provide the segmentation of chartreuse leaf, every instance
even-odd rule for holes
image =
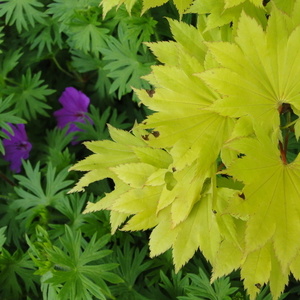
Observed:
[[[204,85],[205,84],[192,73],[203,71],[196,68],[200,64],[194,63],[195,69],[190,65],[186,67],[186,72],[180,68],[165,66],[157,66],[153,67],[151,76],[147,76],[156,87],[155,93],[152,98],[145,91],[138,91],[137,93],[142,102],[151,109],[158,112],[149,116],[143,128],[155,128],[158,134],[149,137],[149,145],[156,147],[161,147],[166,148],[174,146],[171,152],[174,159],[174,164],[177,169],[183,168],[185,164],[189,164],[200,156],[202,161],[209,165],[216,159],[222,144],[228,137],[233,125],[233,120],[229,118],[223,117],[218,114],[213,112],[208,109],[213,103],[217,99],[217,95]]]
[[[135,214],[131,218],[126,224],[123,228],[123,230],[132,230],[130,231],[144,230],[152,228],[158,224],[158,220],[156,212],[157,204],[161,192],[162,186],[150,186],[138,189],[132,189],[125,193],[120,196],[115,202],[112,206],[112,210],[122,212],[120,213]]]
[[[105,140],[105,141],[88,142],[84,143],[86,147],[94,153],[88,157],[74,165],[70,170],[89,171],[80,180],[74,188],[69,192],[83,191],[86,186],[93,182],[109,177],[115,178],[117,176],[109,169],[121,164],[139,162],[139,161],[133,149],[134,146],[146,146],[146,144],[142,138],[139,139],[133,135],[123,130],[116,129],[111,126],[108,128],[114,141]]]
[[[249,254],[246,259],[241,268],[241,275],[244,280],[244,286],[246,287],[251,299],[256,299],[257,294],[260,290],[260,286],[261,286],[270,281],[270,287],[272,294],[273,299],[277,299],[283,291],[284,287],[288,282],[288,276],[289,270],[283,270],[274,252],[271,242],[268,242],[265,246]]]
[[[250,17],[254,18],[263,24],[266,24],[265,10],[262,6],[262,0],[213,0],[215,1],[207,0],[195,0],[190,8],[186,10],[186,13],[208,14],[207,21],[207,30],[223,26],[232,22],[235,23],[238,19],[242,11],[246,12]]]
[[[167,167],[172,161],[169,154],[163,150],[150,148],[139,134],[140,130],[133,130],[139,138],[125,131],[113,128],[110,125],[109,130],[114,141],[108,141],[90,142],[85,144],[94,154],[88,157],[71,168],[73,170],[88,171],[71,191],[79,191],[92,182],[109,177],[113,179],[115,183],[115,190],[96,203],[89,203],[85,212],[89,212],[104,209],[108,209],[112,211],[111,218],[112,231],[115,231],[125,220],[129,215],[136,214],[128,223],[127,228],[131,230],[138,230],[155,227],[156,209],[155,201],[151,200],[153,194],[159,196],[159,192],[163,183],[164,173],[160,174],[160,185],[154,185],[150,183],[148,191],[144,186],[148,180],[148,176],[152,180],[160,165]]]
[[[299,25],[299,16],[300,12],[299,9],[300,5],[300,1],[298,0],[294,1],[291,1],[289,2],[293,5],[293,9],[291,15],[293,21],[295,25]]]
[[[143,0],[143,12],[144,12],[149,9],[152,8],[163,5],[164,4],[169,1],[167,0],[155,0],[151,1],[147,0]]]
[[[103,8],[103,17],[104,19],[106,15],[113,7],[117,7],[117,8],[123,4],[123,2],[128,12],[130,13],[134,5],[137,1],[138,0],[103,0],[100,2],[100,6],[101,4]]]
[[[242,267],[241,272],[241,276],[244,280],[244,285],[247,289],[247,291],[253,299],[259,291],[259,285],[263,286],[264,284],[268,282],[270,275],[272,265],[271,260],[271,254],[272,246],[269,241],[264,247],[250,253],[245,260]]]
[[[227,272],[232,272],[232,264],[227,262],[234,260],[237,269],[240,265],[240,261],[243,255],[242,251],[243,231],[237,237],[235,231],[235,225],[232,217],[228,215],[222,216],[223,209],[222,206],[214,207],[213,202],[213,194],[210,193],[211,184],[206,182],[202,191],[193,194],[194,188],[198,189],[202,186],[195,180],[201,177],[195,176],[190,182],[184,178],[183,182],[177,183],[172,191],[179,187],[175,196],[176,200],[172,204],[162,207],[158,206],[158,224],[153,230],[150,237],[150,246],[151,256],[155,256],[160,254],[173,247],[173,260],[177,271],[191,258],[196,250],[200,248],[208,260],[214,265],[218,262],[223,272],[225,267]],[[228,228],[223,237],[231,245],[224,250],[220,248],[220,244],[222,237],[219,230],[225,227]],[[225,196],[220,197],[224,192],[227,197],[228,192],[219,190],[219,198],[223,199]],[[184,217],[179,224],[174,222],[174,217],[179,218]],[[231,255],[233,249],[238,255],[233,257]],[[219,251],[222,251],[222,257],[218,259]],[[160,200],[161,202],[165,192],[162,192]],[[235,192],[229,192],[230,196]],[[191,192],[190,196],[187,191]],[[224,240],[221,245],[226,242]],[[222,258],[226,256],[226,260]],[[221,266],[222,262],[225,266]],[[226,251],[229,248],[230,252]],[[227,273],[225,272],[221,276]],[[189,204],[192,199],[193,201]]]
[[[136,134],[133,135],[126,131],[118,129],[108,124],[109,133],[111,137],[115,142],[126,146],[130,145],[132,146],[143,147],[147,144],[145,142],[142,138],[138,139]]]
[[[178,11],[181,16],[187,10],[194,0],[173,0],[174,4]],[[155,7],[160,6],[169,1],[167,0],[143,0],[143,12],[144,12],[151,8]]]
[[[171,178],[164,177],[170,181],[167,182],[165,187],[160,198],[157,208],[157,213],[161,210],[171,204],[171,219],[173,228],[178,225],[178,224],[186,219],[191,211],[194,205],[199,199],[202,188],[206,178],[207,173],[200,174],[199,161],[195,161],[192,166],[187,167],[181,170],[166,174],[172,175]]]
[[[128,146],[117,144],[114,142],[106,140],[108,141],[87,142],[83,144],[86,146],[86,147],[95,153],[74,165],[70,170],[88,171],[87,172],[70,192],[83,191],[86,186],[93,182],[109,177],[113,176],[113,175],[109,168],[123,163],[136,162],[138,161],[134,153]]]
[[[169,19],[170,28],[173,36],[176,42],[170,42],[148,43],[147,44],[151,50],[155,55],[159,61],[167,65],[171,66],[180,67],[188,70],[192,73],[196,68],[198,72],[203,71],[203,62],[204,62],[207,50],[207,47],[204,42],[205,40],[201,31],[196,28],[185,23]],[[192,71],[190,66],[194,66]]]
[[[299,1],[295,0],[297,1],[289,0],[288,1],[282,0],[273,0],[270,4],[270,1],[267,5],[267,8],[270,8],[271,11],[273,5],[275,4],[277,8],[278,8],[282,11],[290,15],[293,10],[294,6],[295,3]]]
[[[299,44],[300,30],[300,26],[292,31],[293,27],[289,18],[274,7],[271,14],[266,32],[256,21],[255,21],[243,13],[239,22],[235,43],[230,44],[222,42],[218,43],[210,43],[208,47],[217,60],[224,67],[218,69],[210,70],[200,75],[202,78],[219,92],[224,95],[223,99],[215,103],[215,109],[223,115],[235,117],[240,117],[246,115],[250,115],[256,123],[260,123],[267,130],[276,130],[279,126],[279,112],[283,103],[288,103],[293,105],[299,110],[299,105],[297,98],[300,86],[298,80],[296,79],[299,75],[300,69],[299,65],[300,59],[300,54],[296,50]],[[270,48],[272,48],[272,55],[270,55]],[[255,45],[251,42],[255,40]]]
[[[103,17],[104,19],[106,15],[112,8],[117,6],[121,4],[122,2],[122,0],[103,0],[99,3],[102,5],[103,9]]]
[[[133,5],[138,1],[136,0],[103,0],[99,3],[103,6],[103,16],[105,17],[108,12],[109,11],[114,7],[118,7],[124,3],[128,12],[131,12]],[[148,9],[163,5],[164,4],[170,0],[143,0],[143,13]],[[181,7],[185,7],[185,10],[188,6],[187,4],[187,6],[183,3],[188,2],[192,2],[193,0],[184,1],[182,0],[175,0],[176,6],[178,10],[183,8]]]
[[[170,218],[170,206],[160,211],[158,215],[159,223],[153,230],[150,237],[150,254],[152,257],[160,254],[172,247],[173,249],[173,259],[176,271],[177,271],[193,256],[196,250],[200,248],[208,260],[213,262],[221,239],[218,227],[212,209],[212,203],[208,196],[203,196],[193,207],[185,221],[174,227]],[[203,222],[199,222],[199,220],[203,220]]]
[[[110,169],[121,179],[121,180],[129,185],[134,188],[142,188],[149,176],[157,170],[158,169],[149,164],[143,163],[132,163],[130,164],[123,164]]]
[[[225,4],[225,8],[227,8],[239,5],[240,4],[245,2],[247,0],[224,0]],[[257,6],[262,6],[262,1],[260,0],[250,0],[250,2],[251,2]]]
[[[224,117],[209,108],[219,99],[219,94],[206,85],[195,73],[203,72],[207,46],[201,33],[187,25],[171,21],[173,35],[180,42],[152,44],[154,53],[165,60],[166,65],[152,67],[152,74],[146,77],[155,88],[154,94],[150,95],[145,91],[137,91],[139,98],[152,110],[157,111],[141,124],[133,128],[133,135],[123,131],[110,128],[113,141],[90,142],[85,144],[94,154],[75,165],[72,169],[88,172],[72,191],[77,191],[92,182],[107,177],[113,178],[116,188],[97,203],[89,203],[85,212],[106,209],[111,211],[112,232],[130,217],[123,230],[143,230],[155,227],[150,238],[151,256],[158,255],[172,247],[176,271],[191,258],[199,247],[210,261],[214,263],[222,237],[218,226],[229,228],[225,234],[235,246],[240,242],[234,234],[234,224],[228,215],[223,222],[214,213],[217,194],[215,183],[211,178],[216,172],[215,162],[225,141],[230,137],[235,121],[229,117]],[[162,52],[167,50],[170,44],[172,58],[168,59]],[[199,51],[190,49],[196,46]]]
[[[298,118],[294,126],[295,134],[296,138],[299,139],[300,135],[300,119]]]
[[[182,15],[191,4],[192,4],[193,0],[174,0],[174,3],[180,15]]]
[[[245,235],[245,252],[247,259],[252,255],[253,251],[257,251],[257,256],[261,255],[262,251],[267,251],[264,247],[270,247],[269,241],[272,242],[271,250],[268,250],[270,256],[269,263],[266,256],[262,259],[260,268],[266,269],[267,263],[271,264],[273,269],[278,269],[278,275],[275,271],[268,275],[264,275],[264,280],[270,280],[271,290],[274,297],[278,296],[283,289],[288,277],[288,270],[295,257],[299,251],[299,246],[296,241],[300,231],[299,216],[300,218],[300,205],[296,200],[300,195],[300,190],[299,186],[300,182],[300,157],[298,156],[292,163],[288,164],[281,158],[280,153],[273,141],[266,134],[260,134],[258,138],[246,138],[239,141],[232,142],[232,147],[238,150],[245,155],[241,158],[234,161],[227,170],[227,174],[231,175],[236,179],[242,181],[245,185],[243,189],[243,197],[245,200],[231,206],[229,210],[232,214],[245,217],[248,217]],[[251,290],[251,285],[248,285],[246,280],[245,287]],[[245,277],[250,277],[246,270]]]
[[[124,3],[128,12],[131,12],[132,9],[137,0],[103,0],[99,3],[103,6],[103,16],[105,17],[108,12],[109,11],[114,7],[118,7]],[[168,2],[170,0],[143,0],[143,8],[142,13],[143,13],[151,8],[157,7],[162,5]],[[191,5],[194,0],[173,0],[176,7],[180,15],[182,15],[186,10]]]
[[[164,43],[150,44],[150,48],[153,52],[158,54],[158,58],[162,57],[166,65],[162,66],[152,66],[152,74],[145,77],[156,89],[154,94],[150,95],[144,91],[137,91],[137,94],[143,103],[156,113],[149,116],[142,128],[154,128],[159,133],[149,137],[149,145],[156,147],[161,147],[166,148],[173,147],[170,152],[174,160],[174,165],[177,170],[192,162],[200,156],[200,160],[204,163],[203,170],[210,168],[211,163],[214,162],[218,155],[222,144],[228,137],[234,123],[231,118],[224,118],[217,113],[211,112],[210,107],[220,97],[210,88],[206,86],[202,80],[194,74],[204,72],[203,64],[205,57],[205,50],[204,39],[201,34],[187,25],[172,21],[170,21],[171,27],[175,38],[180,41],[176,45]],[[162,55],[163,52],[168,50],[169,46],[171,51],[169,59]],[[200,51],[190,49],[195,47]],[[202,45],[196,47],[195,44]],[[197,56],[193,53],[198,52]]]

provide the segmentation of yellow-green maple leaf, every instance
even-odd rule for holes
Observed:
[[[173,259],[175,266],[175,270],[178,271],[194,254],[196,250],[200,248],[203,252],[208,260],[213,260],[217,252],[221,238],[215,217],[212,211],[212,202],[207,195],[195,204],[192,210],[185,221],[174,227],[169,217],[170,211],[167,207],[158,214],[160,221],[158,225],[152,231],[149,244],[152,257],[160,254],[172,247],[173,249]]]
[[[100,4],[102,5],[103,9],[103,18],[105,18],[106,14],[114,7],[118,6],[118,5],[122,4],[123,1],[121,0],[102,0]]]
[[[218,94],[204,84],[204,82],[194,74],[204,72],[203,62],[205,58],[205,50],[204,39],[201,33],[194,28],[185,24],[170,21],[170,24],[178,45],[165,43],[149,44],[154,53],[165,62],[165,66],[154,66],[152,69],[152,74],[145,77],[149,82],[155,86],[155,93],[150,97],[145,91],[136,91],[139,97],[145,105],[157,112],[147,118],[146,123],[142,128],[154,128],[160,135],[149,140],[149,145],[156,147],[168,148],[172,146],[171,154],[173,158],[175,168],[182,169],[186,165],[191,163],[200,157],[204,174],[219,154],[222,143],[229,137],[234,121],[230,118],[225,118],[210,110],[210,106],[219,98]],[[161,54],[167,50],[169,46],[171,50],[169,58]],[[196,50],[191,50],[191,48],[196,48]],[[197,47],[194,46],[196,41]]]
[[[74,165],[70,170],[74,170],[87,172],[70,192],[74,192],[83,191],[86,186],[93,182],[110,177],[114,179],[118,177],[110,168],[122,164],[138,162],[140,161],[137,155],[134,151],[134,148],[142,148],[147,146],[144,140],[140,137],[135,136],[126,131],[117,129],[109,125],[109,132],[114,141],[108,141],[110,140],[87,142],[83,144],[94,153],[93,154]]]
[[[235,43],[210,43],[208,47],[223,68],[209,70],[201,75],[202,78],[219,92],[224,95],[223,99],[215,103],[215,109],[222,114],[234,117],[240,117],[246,115],[250,115],[255,123],[263,127],[270,132],[279,128],[279,113],[278,111],[283,103],[289,103],[299,109],[299,104],[298,97],[300,90],[300,84],[298,78],[300,75],[300,54],[297,50],[300,42],[300,27],[293,29],[292,23],[287,16],[274,7],[266,31],[254,20],[243,13],[239,22]]]
[[[180,15],[182,16],[182,15],[190,6],[194,0],[173,0],[176,7]]]
[[[105,16],[112,8],[117,6],[118,7],[124,3],[128,12],[130,13],[132,9],[132,8],[137,1],[138,0],[103,0],[99,3],[103,6],[103,14],[104,18]],[[143,13],[149,9],[152,8],[160,6],[171,0],[143,0],[143,8],[142,13]],[[176,7],[180,15],[182,15],[189,7],[194,0],[173,0]]]
[[[160,6],[164,4],[170,0],[143,0],[143,12],[144,12],[149,9],[155,7]]]
[[[263,247],[248,254],[241,266],[241,276],[244,280],[244,285],[249,295],[251,300],[255,300],[258,292],[261,291],[259,287],[269,282],[272,295],[273,299],[278,299],[280,295],[283,291],[286,284],[288,283],[289,269],[283,270],[281,265],[275,253],[271,242],[269,242],[263,246]]]
[[[162,186],[146,186],[142,188],[131,189],[124,193],[112,204],[111,209],[113,211],[130,215],[134,215],[127,222],[123,228],[123,230],[129,230],[133,231],[150,229],[158,224],[158,220],[156,212],[157,204],[161,192]]]
[[[187,13],[208,14],[207,19],[207,30],[222,26],[231,22],[235,23],[238,19],[242,11],[244,11],[252,17],[256,19],[265,24],[265,11],[262,5],[262,0],[213,0],[215,1],[207,0],[195,0],[190,8],[186,10],[186,14]]]
[[[298,155],[295,161],[289,164],[282,160],[276,144],[266,135],[261,134],[258,139],[248,138],[233,142],[231,145],[246,156],[235,160],[226,172],[244,183],[243,196],[246,199],[238,205],[231,207],[230,211],[234,214],[248,217],[245,237],[246,241],[245,252],[250,253],[263,247],[270,240],[272,241],[276,255],[281,265],[282,271],[285,272],[300,249],[300,246],[297,240],[300,233],[300,204],[298,200],[300,197],[300,156]]]
[[[247,0],[224,0],[225,4],[225,8],[233,7],[245,2]],[[262,0],[250,0],[250,2],[251,2],[257,6],[262,6]]]

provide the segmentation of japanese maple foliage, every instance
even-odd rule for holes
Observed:
[[[221,13],[212,7],[213,1],[195,1],[188,10],[198,14],[198,25],[194,27],[182,22],[169,20],[174,40],[147,44],[162,65],[152,66],[152,72],[145,77],[155,91],[135,90],[141,102],[155,112],[143,122],[132,129],[132,134],[110,127],[112,141],[98,141],[85,143],[94,154],[74,165],[73,170],[88,171],[72,191],[79,191],[92,182],[108,177],[114,180],[116,188],[97,203],[89,203],[85,212],[107,209],[111,211],[111,222],[113,232],[119,227],[133,231],[152,229],[150,240],[151,256],[156,256],[172,248],[175,267],[177,271],[200,249],[213,266],[213,280],[240,268],[245,287],[251,299],[255,299],[260,287],[269,282],[274,299],[279,297],[288,281],[289,273],[299,280],[300,251],[300,157],[289,146],[290,138],[299,138],[300,90],[300,30],[299,1],[272,1],[265,7],[261,1],[216,1],[218,7],[222,7],[227,17],[215,27],[213,21]],[[108,6],[107,1],[102,1],[107,10],[120,3]],[[152,6],[160,5],[167,1],[155,1]],[[130,1],[125,2],[130,10]],[[144,0],[146,9],[149,1]],[[180,1],[173,1],[177,7]]]

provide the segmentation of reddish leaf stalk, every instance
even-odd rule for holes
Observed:
[[[288,164],[286,156],[286,151],[285,147],[280,140],[279,145],[279,146],[281,158],[284,164]]]

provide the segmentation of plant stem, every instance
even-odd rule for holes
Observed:
[[[16,186],[16,184],[8,178],[2,173],[0,173],[0,178],[1,178],[5,181],[12,186]]]
[[[281,160],[282,160],[284,164],[288,164],[286,156],[286,150],[285,150],[283,145],[281,141],[279,143],[279,147],[281,156]]]
[[[63,68],[61,66],[57,60],[56,60],[55,56],[52,56],[51,58],[59,70],[66,74],[67,75],[72,78],[74,78],[74,75],[70,73]]]

